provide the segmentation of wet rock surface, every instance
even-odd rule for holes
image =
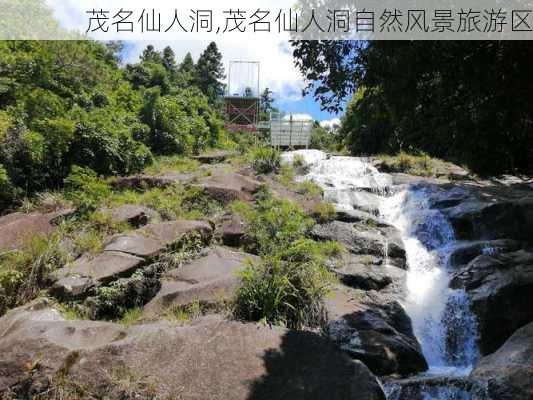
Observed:
[[[338,221],[334,221],[328,224],[316,225],[310,234],[317,240],[331,240],[341,242],[352,254],[369,255],[383,258],[387,258],[390,263],[398,267],[405,268],[406,264],[406,259],[405,248],[397,230],[393,227],[388,225],[377,226],[360,223],[350,223]]]
[[[492,354],[482,358],[477,364],[471,374],[470,378],[487,389],[488,398],[502,400],[528,400],[533,398],[533,322],[516,331],[505,343],[502,347]]]
[[[452,287],[464,287],[471,301],[472,309],[477,316],[479,329],[479,345],[482,353],[487,354],[497,350],[514,331],[529,322],[533,321],[533,310],[531,306],[533,299],[533,253],[524,249],[510,253],[478,256],[465,267],[455,274],[451,283]]]
[[[44,304],[35,304],[22,309],[14,311],[0,320],[0,351],[3,356],[0,365],[0,393],[11,393],[19,398],[31,398],[45,392],[53,392],[55,379],[60,373],[69,384],[62,389],[83,389],[85,396],[117,398],[123,396],[126,376],[130,396],[168,398],[177,394],[183,399],[312,399],[339,399],[384,400],[385,396],[378,381],[363,364],[352,361],[327,340],[312,332],[297,332],[223,320],[218,317],[206,317],[186,327],[176,327],[164,322],[127,327],[111,323],[86,321],[66,321],[53,309]],[[32,373],[28,374],[28,362],[32,362]]]

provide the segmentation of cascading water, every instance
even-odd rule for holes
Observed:
[[[430,207],[430,199],[435,189],[428,185],[418,185],[393,188],[391,176],[380,172],[365,159],[350,157],[330,157],[325,153],[314,149],[283,153],[283,161],[291,162],[295,154],[299,154],[309,166],[309,172],[302,179],[313,181],[323,188],[326,200],[331,201],[340,210],[346,211],[358,209],[376,214],[399,230],[405,246],[408,266],[407,279],[407,296],[403,305],[412,321],[414,332],[421,345],[423,353],[430,367],[425,376],[464,376],[469,372],[478,355],[475,344],[476,330],[475,318],[471,315],[465,293],[461,290],[450,290],[449,256],[450,250],[456,243],[451,225],[441,212]],[[470,399],[469,395],[456,388],[440,387],[436,390],[424,392],[424,400]],[[385,258],[387,253],[387,243],[385,238],[384,243]],[[391,391],[388,399],[396,399]]]

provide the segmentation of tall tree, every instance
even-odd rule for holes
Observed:
[[[174,52],[170,46],[168,46],[164,48],[162,56],[162,63],[165,68],[169,73],[173,73],[177,71],[177,65]]]
[[[225,85],[221,82],[225,77],[225,73],[222,61],[222,56],[215,42],[211,42],[204,52],[201,55],[198,60],[195,73],[195,78],[196,84],[204,94],[208,97],[211,104],[214,104],[218,98],[224,94]]]

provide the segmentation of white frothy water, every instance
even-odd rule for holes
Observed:
[[[325,198],[333,203],[340,210],[360,209],[375,213],[399,230],[405,246],[408,266],[407,277],[407,296],[403,305],[412,321],[414,332],[421,345],[423,353],[430,367],[428,374],[466,375],[477,356],[475,341],[476,330],[475,320],[470,314],[467,299],[463,291],[449,289],[450,278],[448,268],[450,249],[455,242],[453,230],[449,222],[441,212],[430,208],[429,199],[432,189],[427,186],[397,188],[393,194],[389,195],[392,184],[391,176],[380,172],[371,164],[364,159],[351,157],[328,157],[325,153],[315,150],[302,150],[283,154],[284,162],[291,162],[298,153],[309,166],[309,173],[301,179],[314,181],[324,190]],[[454,334],[456,329],[461,330],[458,340],[450,340],[450,333]]]

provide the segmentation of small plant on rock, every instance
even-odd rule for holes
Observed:
[[[235,314],[238,318],[275,324],[297,329],[320,326],[325,322],[325,313],[323,301],[330,289],[333,279],[326,266],[326,258],[340,254],[341,249],[329,243],[318,243],[308,239],[303,239],[296,241],[284,249],[263,257],[260,262],[250,264],[246,270],[241,273],[241,285],[237,292],[235,300]]]
[[[274,148],[270,147],[260,147],[253,151],[251,155],[251,164],[253,169],[259,174],[266,174],[276,172],[280,169],[281,161],[281,156],[279,151]]]

